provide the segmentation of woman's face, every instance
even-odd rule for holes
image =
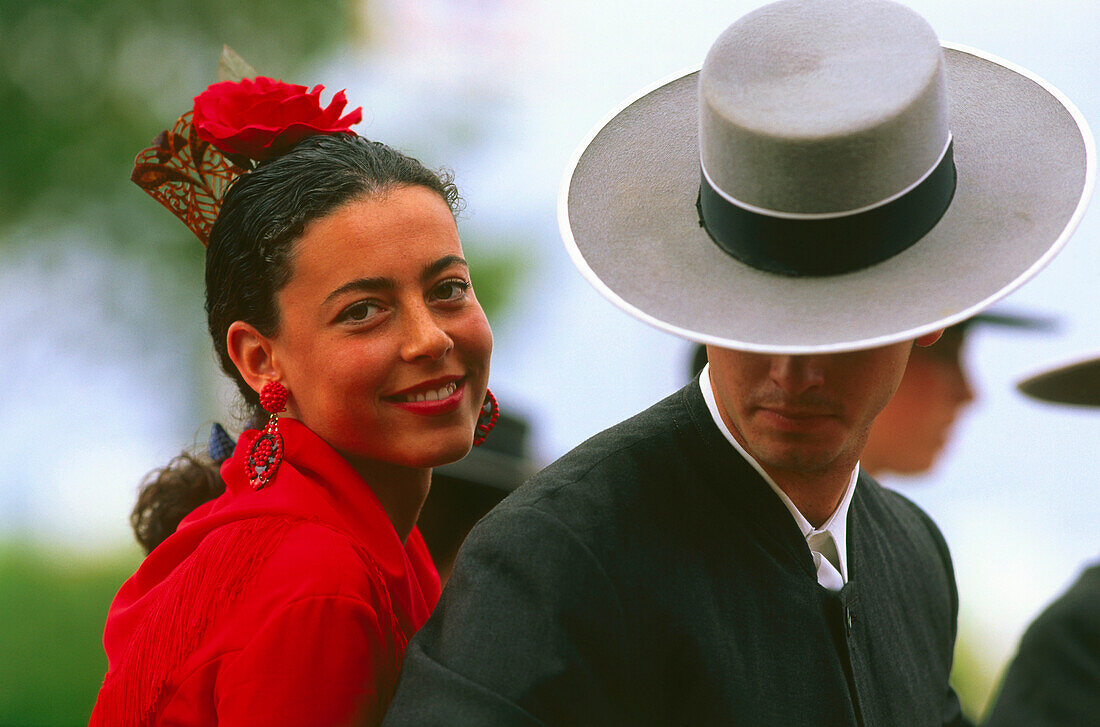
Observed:
[[[474,294],[452,212],[438,194],[423,186],[395,188],[379,196],[362,196],[308,224],[294,248],[291,279],[277,295],[281,325],[271,340],[271,363],[289,392],[287,414],[300,420],[354,464],[363,459],[408,467],[429,467],[457,460],[468,452],[486,389],[492,343],[490,327]]]

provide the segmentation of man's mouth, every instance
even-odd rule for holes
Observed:
[[[821,411],[790,409],[777,408],[773,407],[764,407],[765,410],[788,419],[797,420],[822,418],[832,416],[832,413],[827,411]]]

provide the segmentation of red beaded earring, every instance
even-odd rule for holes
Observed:
[[[259,395],[260,404],[270,415],[268,422],[250,448],[246,466],[252,488],[257,491],[268,484],[275,475],[283,456],[283,440],[278,428],[278,413],[284,412],[288,394],[287,390],[282,384],[275,381],[269,381],[263,387]]]
[[[478,417],[477,425],[474,433],[473,446],[479,446],[485,441],[486,437],[490,431],[495,425],[499,417],[499,409],[497,401],[491,391],[487,389],[485,399]]]

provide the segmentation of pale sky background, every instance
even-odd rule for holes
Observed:
[[[494,324],[496,344],[491,385],[504,405],[530,415],[536,454],[544,464],[598,431],[648,406],[686,382],[690,344],[648,327],[616,309],[594,291],[571,265],[558,233],[556,206],[561,176],[576,145],[606,113],[644,86],[700,61],[723,28],[759,3],[704,0],[605,2],[598,0],[385,0],[369,4],[370,50],[349,49],[317,69],[316,78],[285,80],[347,89],[352,105],[363,104],[367,118],[357,131],[452,168],[469,206],[461,232],[499,247],[517,246],[528,261],[512,311]],[[96,551],[130,541],[127,518],[141,476],[208,432],[208,422],[177,421],[195,393],[179,388],[173,338],[135,325],[127,313],[156,300],[156,283],[105,289],[85,242],[96,230],[80,229],[65,252],[44,258],[30,253],[0,264],[0,300],[19,302],[0,306],[0,532]],[[1094,451],[1100,440],[1100,413],[1031,403],[1012,389],[1018,378],[1044,364],[1100,348],[1100,216],[1095,204],[1064,251],[1041,274],[998,306],[1058,318],[1057,333],[1039,334],[984,328],[972,334],[966,356],[979,397],[960,422],[953,442],[935,471],[922,478],[884,480],[920,503],[941,526],[954,554],[963,612],[962,629],[994,665],[1004,663],[1029,620],[1091,560],[1100,557],[1100,505]],[[943,39],[979,48],[1024,66],[1064,91],[1093,125],[1100,128],[1100,3],[1090,0],[1011,2],[1004,0],[911,0]],[[209,417],[227,420],[228,388]]]

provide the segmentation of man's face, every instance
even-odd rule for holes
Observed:
[[[851,470],[859,458],[873,421],[893,395],[904,372],[913,342],[903,342],[879,348],[846,353],[798,356],[747,353],[707,346],[711,381],[721,415],[734,436],[769,473],[805,475]],[[938,332],[917,340],[920,345],[928,345],[938,337]]]

